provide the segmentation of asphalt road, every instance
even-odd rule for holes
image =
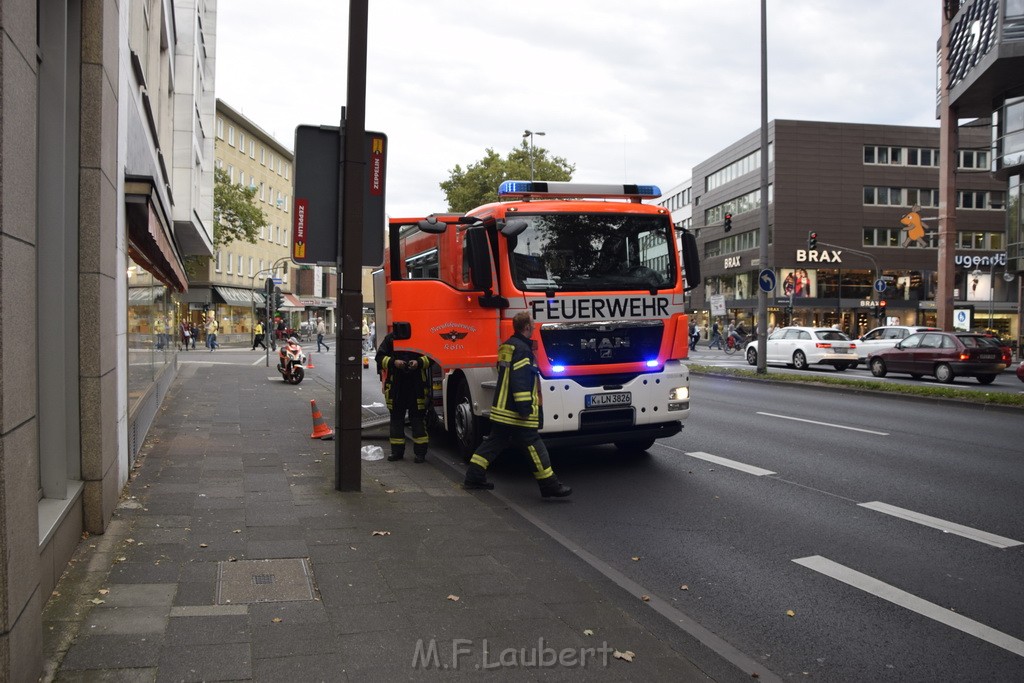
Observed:
[[[681,435],[661,441],[645,456],[625,457],[609,446],[553,453],[556,473],[576,490],[568,501],[542,501],[524,463],[508,455],[491,470],[497,496],[617,581],[627,583],[696,624],[780,676],[833,681],[1024,681],[1024,452],[1021,414],[816,388],[695,376],[691,381],[694,409]],[[431,463],[459,472],[464,466],[442,439],[431,442]],[[314,356],[318,369],[306,379],[333,387],[333,353]],[[666,636],[692,639],[674,621],[652,613],[651,624]],[[363,405],[381,400],[372,365],[363,372]],[[714,655],[695,652],[708,670],[715,671]],[[255,361],[248,351],[235,361]],[[1017,381],[1009,374],[996,384]]]

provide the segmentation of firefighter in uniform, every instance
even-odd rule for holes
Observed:
[[[559,482],[551,466],[547,450],[539,434],[539,429],[542,424],[542,412],[539,387],[539,372],[533,352],[531,338],[534,323],[528,313],[520,312],[513,319],[513,335],[498,348],[498,380],[490,415],[491,431],[472,457],[465,476],[464,487],[468,489],[492,489],[494,485],[486,480],[486,471],[489,465],[504,449],[512,447],[525,451],[529,457],[543,497],[563,497],[571,494],[571,488]]]
[[[406,441],[404,424],[408,412],[413,436],[414,463],[424,463],[428,448],[428,437],[426,429],[426,412],[431,384],[428,358],[410,351],[394,350],[393,335],[389,333],[378,349],[375,359],[378,371],[382,378],[385,401],[390,414],[390,439],[391,453],[387,458],[390,462],[404,459]]]

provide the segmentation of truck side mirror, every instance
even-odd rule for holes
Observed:
[[[514,237],[522,233],[528,226],[527,221],[520,219],[515,219],[507,222],[500,230],[501,234],[509,238]]]
[[[470,228],[466,233],[466,249],[468,253],[470,276],[474,289],[490,294],[492,284],[490,250],[485,229],[481,228]]]
[[[687,285],[684,291],[689,291],[701,284],[701,276],[699,256],[696,239],[693,233],[683,229],[681,234],[682,259]]]
[[[443,234],[447,228],[447,224],[438,220],[436,216],[428,216],[428,217],[417,222],[417,227],[423,232],[431,234]]]

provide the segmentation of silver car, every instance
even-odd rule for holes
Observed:
[[[851,367],[856,366],[858,362],[856,344],[841,331],[831,328],[803,327],[785,327],[776,330],[766,341],[766,363],[790,365],[798,369],[807,369],[812,365],[831,365],[838,371],[844,371]],[[746,361],[751,365],[757,365],[757,341],[750,341],[745,348]]]
[[[906,326],[897,325],[893,326],[883,326],[872,329],[856,341],[858,360],[866,363],[868,357],[885,349],[892,348],[900,341],[917,332],[930,331],[939,331],[938,328],[923,326]]]

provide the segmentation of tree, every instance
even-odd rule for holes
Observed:
[[[215,249],[235,241],[240,240],[255,244],[259,230],[268,224],[262,211],[255,203],[256,188],[233,183],[226,171],[221,168],[215,168],[214,207],[214,227],[213,244]]]
[[[510,151],[506,158],[502,158],[491,148],[487,148],[483,158],[463,169],[459,164],[449,171],[449,178],[439,184],[445,194],[449,211],[463,212],[484,204],[497,201],[497,188],[504,180],[525,180],[531,178],[530,151],[529,142],[524,139],[520,146]],[[533,146],[533,176],[536,180],[551,181],[570,181],[576,167],[561,157],[549,157],[545,148]]]

